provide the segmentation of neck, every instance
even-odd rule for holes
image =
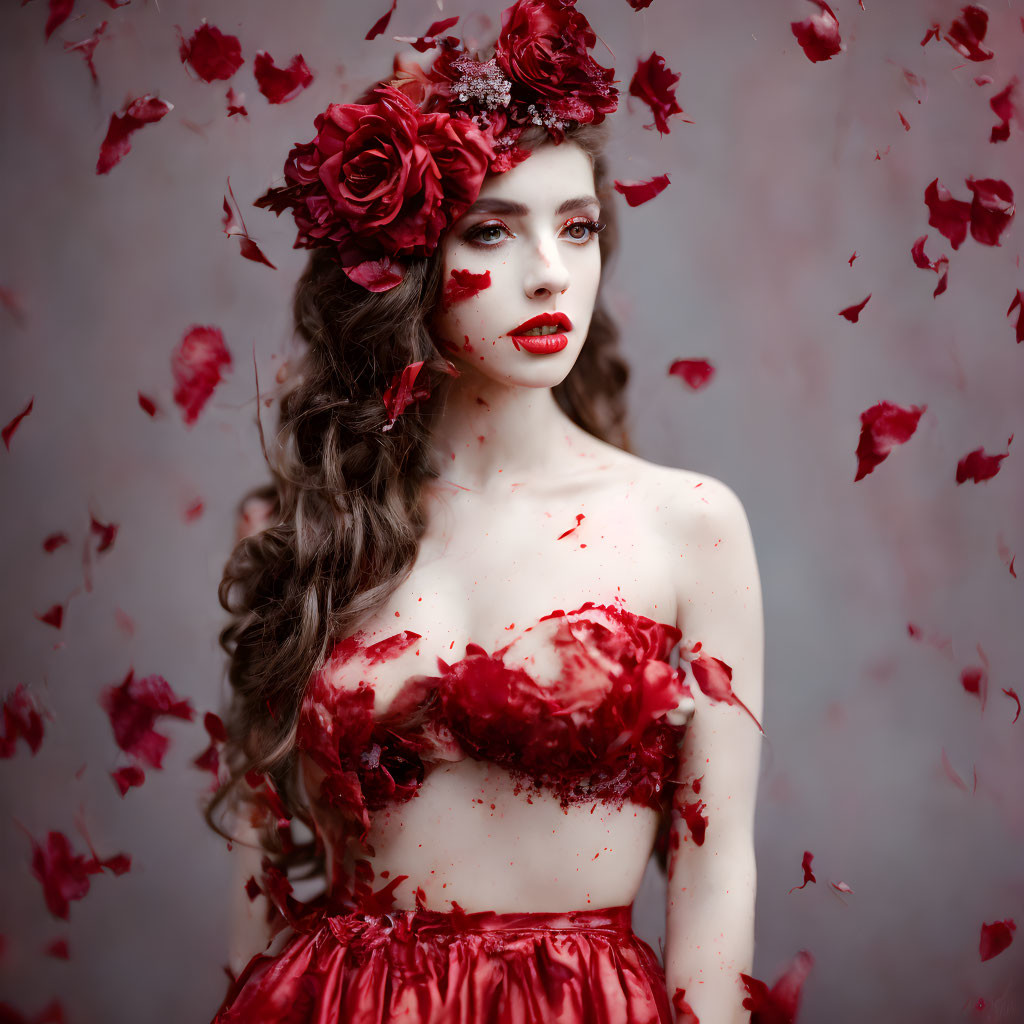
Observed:
[[[450,391],[444,408],[434,423],[433,433],[441,482],[476,493],[499,493],[514,485],[529,484],[565,474],[584,453],[582,444],[585,434],[559,407],[550,388],[508,385],[473,373],[465,373],[461,381]]]

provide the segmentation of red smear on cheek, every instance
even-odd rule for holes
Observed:
[[[707,386],[715,374],[715,369],[707,360],[687,359],[674,360],[668,370],[669,375],[678,376],[692,391],[697,391]]]
[[[468,270],[458,269],[452,269],[451,278],[446,284],[443,300],[443,308],[446,310],[452,306],[473,297],[491,286],[490,274],[489,269],[478,275]]]
[[[856,452],[858,459],[855,483],[870,473],[887,458],[893,447],[906,442],[916,431],[919,420],[928,405],[903,408],[885,400],[861,413],[861,432]]]

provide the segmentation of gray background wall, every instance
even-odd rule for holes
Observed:
[[[796,44],[788,24],[816,10],[809,2],[658,0],[638,14],[623,0],[587,0],[583,9],[610,47],[625,91],[637,60],[656,48],[682,76],[677,95],[689,119],[659,139],[644,107],[629,99],[614,121],[611,167],[620,180],[670,173],[672,186],[648,206],[622,210],[623,249],[609,287],[632,365],[632,425],[637,451],[652,462],[696,469],[726,481],[744,500],[757,546],[766,602],[766,736],[757,825],[759,880],[755,974],[772,982],[800,948],[817,959],[805,988],[801,1022],[1024,1020],[1024,939],[985,964],[977,954],[981,922],[1015,918],[1024,927],[1024,723],[1001,688],[1023,692],[1024,477],[1018,439],[992,481],[955,485],[956,461],[976,447],[1003,453],[1008,435],[1024,431],[1024,355],[1005,310],[1023,281],[1021,216],[995,249],[968,239],[957,253],[928,225],[923,189],[936,176],[962,198],[966,176],[1003,178],[1024,196],[1024,124],[991,146],[988,98],[1024,67],[1020,0],[991,5],[993,62],[969,65],[944,42],[918,45],[933,20],[947,26],[960,8],[954,0],[836,1],[846,53],[813,65]],[[294,226],[248,205],[277,177],[289,144],[310,137],[313,115],[386,71],[397,35],[418,34],[443,12],[497,18],[498,3],[400,0],[387,37],[362,40],[386,3],[132,3],[119,10],[86,0],[45,45],[43,1],[0,11],[3,236],[0,285],[18,295],[24,319],[0,307],[0,422],[36,401],[1,458],[4,571],[1,691],[25,682],[54,712],[41,750],[0,763],[3,798],[0,995],[29,1014],[59,996],[70,1022],[208,1020],[223,992],[230,856],[199,819],[198,798],[208,779],[189,765],[206,741],[200,723],[169,722],[166,766],[121,800],[107,773],[120,763],[98,692],[127,673],[162,675],[201,711],[218,706],[225,687],[215,633],[223,621],[214,591],[231,541],[233,503],[263,473],[254,421],[254,359],[267,385],[289,351],[289,296],[306,254],[290,249]],[[30,869],[29,833],[63,830],[84,850],[73,820],[81,812],[99,853],[130,852],[131,873],[97,878],[66,924],[49,917]],[[191,431],[171,401],[170,353],[192,323],[222,327],[235,367]],[[226,118],[225,88],[191,79],[178,60],[176,24],[189,36],[203,18],[240,38],[246,63],[230,84],[244,93],[249,118]],[[881,400],[929,406],[913,438],[854,485],[860,412]],[[93,171],[111,112],[146,91],[175,103],[170,115],[132,136],[132,151],[105,177]],[[271,107],[254,86],[252,57],[267,48],[280,65],[301,51],[317,78],[295,101]],[[250,229],[279,270],[244,261],[219,226],[228,175]],[[949,291],[933,300],[935,276],[913,267],[909,248],[927,230],[927,254],[950,253]],[[120,525],[113,549],[93,559],[90,591],[81,564],[91,515]],[[674,358],[709,358],[718,372],[706,390],[690,394],[666,369]],[[637,930],[658,942],[662,880],[651,870],[637,908]],[[99,85],[61,44],[85,38],[105,17],[110,24],[95,53]],[[979,645],[991,664],[987,707],[963,691],[959,672],[980,662]],[[803,850],[813,851],[817,883],[795,893]],[[56,602],[69,602],[60,632],[33,618]],[[153,421],[136,404],[139,390],[156,398],[164,413]],[[48,556],[41,540],[59,529],[73,542]],[[836,313],[873,293],[856,326]],[[45,943],[66,936],[70,961],[45,956]],[[919,105],[902,69],[926,79],[927,95]],[[960,791],[942,770],[942,750],[970,788]],[[908,622],[949,644],[912,639]],[[846,882],[855,893],[839,899],[828,882]],[[199,498],[205,511],[187,522],[184,509]]]

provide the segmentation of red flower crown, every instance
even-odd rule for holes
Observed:
[[[418,40],[416,49],[440,48],[429,70],[396,56],[392,78],[378,83],[355,104],[332,104],[315,118],[316,137],[291,149],[283,169],[287,185],[267,190],[253,205],[276,212],[292,209],[299,231],[293,248],[335,247],[344,273],[369,291],[385,291],[399,284],[405,273],[403,258],[428,256],[435,249],[444,230],[476,200],[487,171],[501,173],[529,155],[516,145],[527,125],[543,125],[556,143],[572,125],[600,122],[618,106],[613,69],[600,66],[589,53],[598,38],[573,0],[519,0],[502,14],[501,30],[489,60],[468,52],[456,36]]]

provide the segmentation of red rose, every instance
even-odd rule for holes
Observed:
[[[575,0],[518,0],[515,4],[503,12],[501,32],[495,46],[495,59],[503,72],[526,93],[539,98],[557,113],[575,120],[597,123],[616,109],[618,92],[612,84],[615,71],[603,67],[591,57],[589,50],[596,42],[596,36],[585,16],[574,8]],[[519,97],[522,103],[530,103],[529,99]]]
[[[288,187],[271,189],[254,204],[279,212],[292,207],[299,231],[295,246],[311,248],[336,243],[344,271],[355,281],[373,291],[388,290],[403,278],[399,257],[428,255],[436,246],[443,229],[477,197],[494,149],[473,122],[441,113],[423,115],[404,93],[386,85],[374,90],[375,102],[363,104],[332,104],[314,120],[317,134],[312,142],[293,147],[284,169]]]

